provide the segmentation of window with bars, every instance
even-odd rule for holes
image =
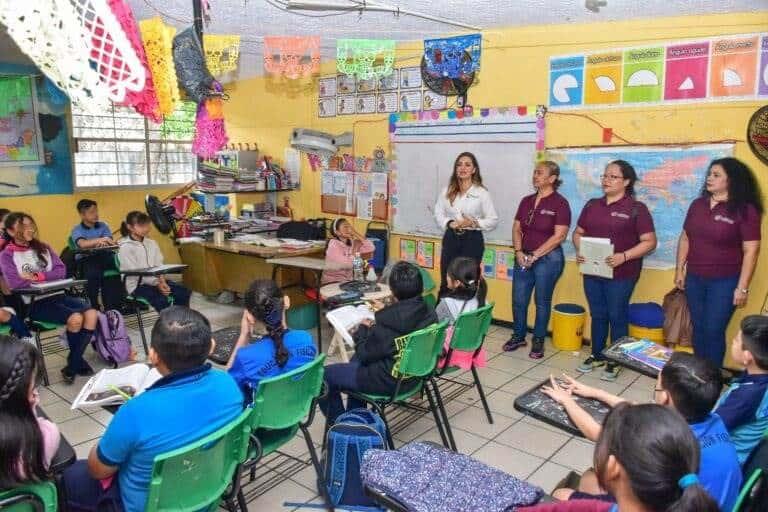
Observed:
[[[193,102],[184,102],[160,124],[155,124],[129,108],[114,106],[100,116],[78,111],[73,107],[72,117],[75,142],[74,162],[76,187],[97,187],[182,184],[195,179],[197,158],[192,152],[196,106]]]

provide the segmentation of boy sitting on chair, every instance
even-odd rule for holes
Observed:
[[[172,306],[162,311],[152,331],[149,359],[163,377],[141,394],[122,405],[113,418],[98,444],[92,448],[87,461],[79,461],[65,471],[64,480],[69,511],[97,510],[96,505],[102,506],[111,503],[129,512],[139,512],[145,509],[154,460],[158,455],[187,445],[217,430],[236,418],[243,410],[243,395],[235,381],[226,372],[212,368],[205,360],[213,348],[210,324],[202,314],[186,307]]]
[[[375,323],[365,320],[357,329],[353,335],[356,351],[350,362],[328,365],[325,369],[325,380],[328,387],[327,397],[320,400],[320,408],[327,417],[329,424],[333,424],[336,418],[345,411],[341,393],[349,391],[366,393],[389,394],[394,392],[398,380],[391,374],[397,350],[395,343],[395,339],[438,322],[433,308],[427,305],[422,298],[423,283],[419,268],[409,263],[401,261],[394,265],[389,276],[389,285],[395,300],[393,304],[378,311],[375,315]],[[366,405],[349,397],[348,410]]]

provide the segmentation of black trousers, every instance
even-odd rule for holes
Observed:
[[[105,277],[104,272],[108,270],[117,270],[113,253],[102,253],[86,257],[78,262],[82,269],[83,276],[87,281],[86,289],[91,305],[95,308],[99,309],[99,296],[101,293],[101,301],[105,310],[116,309],[120,308],[125,297],[125,287],[119,274]]]
[[[451,229],[446,229],[442,242],[442,247],[440,264],[441,280],[439,294],[441,298],[447,291],[446,273],[449,266],[453,259],[457,257],[469,257],[475,259],[479,267],[482,260],[485,247],[482,232],[477,230],[471,230],[465,231],[460,234]]]

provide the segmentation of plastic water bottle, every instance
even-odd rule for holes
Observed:
[[[352,261],[353,275],[353,281],[364,281],[364,263],[359,253],[355,253]]]
[[[375,270],[372,264],[369,261],[368,271],[366,276],[366,280],[371,283],[375,283],[376,282],[378,278],[376,274]]]

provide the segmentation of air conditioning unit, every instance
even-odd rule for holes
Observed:
[[[353,136],[351,132],[347,132],[336,136],[327,133],[309,129],[298,128],[293,130],[290,141],[291,147],[307,153],[314,153],[329,156],[335,154],[340,146],[351,146],[353,141]]]

